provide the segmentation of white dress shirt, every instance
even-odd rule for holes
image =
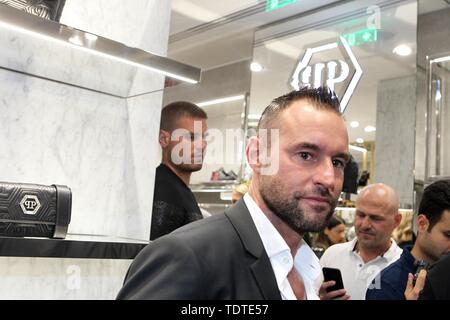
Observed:
[[[318,280],[320,280],[321,270],[319,260],[307,244],[303,240],[295,256],[295,261],[287,244],[280,234],[249,194],[247,193],[243,198],[255,225],[271,264],[281,296],[283,300],[295,300],[297,299],[292,289],[287,277],[293,266],[300,275],[304,283],[306,299],[311,300],[315,300],[319,299],[317,290]]]
[[[366,263],[362,259],[355,249],[358,238],[354,238],[353,240],[345,243],[333,245],[326,250],[320,259],[320,263],[322,267],[336,268],[340,270],[342,275],[344,287],[353,300],[365,300],[366,291],[374,279],[381,271],[400,257],[402,249],[398,247],[395,241],[391,238],[391,245],[387,252]]]

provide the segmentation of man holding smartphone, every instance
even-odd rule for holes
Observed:
[[[356,201],[355,226],[356,238],[349,242],[333,245],[326,250],[320,261],[322,267],[326,267],[339,269],[342,274],[344,286],[352,300],[364,300],[367,288],[371,285],[372,281],[380,271],[400,257],[402,251],[391,237],[393,231],[401,221],[401,215],[399,211],[399,200],[395,191],[390,187],[384,184],[378,183],[366,187],[361,190]]]

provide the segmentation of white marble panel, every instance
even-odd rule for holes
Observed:
[[[27,258],[9,257],[0,257],[0,267],[2,274],[0,281],[0,300],[11,299],[37,300],[50,299],[90,299],[94,300],[115,299],[122,285],[131,260],[84,259]]]
[[[0,141],[3,151],[0,155],[0,166],[3,172],[1,179],[5,181],[50,184],[54,183],[68,185],[73,191],[72,219],[69,229],[69,233],[96,234],[148,240],[151,205],[151,196],[145,197],[141,193],[152,194],[154,181],[153,174],[155,163],[152,157],[157,146],[156,136],[158,131],[161,94],[143,96],[129,105],[124,100],[3,70],[0,73],[0,82],[9,84],[0,87],[1,102],[0,107]]]
[[[128,46],[133,47],[137,47],[150,52],[161,55],[165,55],[167,51],[170,17],[170,0],[159,1],[137,0],[130,1],[116,0],[67,0],[61,16],[60,22],[69,26],[86,31],[123,43]]]

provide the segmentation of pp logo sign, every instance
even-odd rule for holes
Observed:
[[[23,213],[26,214],[33,215],[37,213],[41,206],[39,199],[34,195],[25,195],[22,199],[20,203],[21,208]]]
[[[303,57],[298,64],[292,76],[290,84],[293,89],[297,90],[304,85],[316,87],[327,85],[333,92],[337,83],[342,83],[350,78],[347,86],[340,100],[341,113],[343,113],[362,75],[362,70],[345,38],[341,36],[339,42],[335,42],[313,48],[308,48]],[[341,52],[346,55],[351,63],[350,67],[345,61],[339,59],[335,60],[330,60],[325,63],[322,62],[311,65],[309,65],[314,55],[323,52],[335,49],[342,49]],[[351,66],[354,71],[350,76]]]

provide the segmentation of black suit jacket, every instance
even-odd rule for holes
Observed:
[[[450,300],[450,254],[448,254],[441,258],[429,271],[426,278],[423,290],[419,296],[419,300]]]
[[[217,215],[192,223],[156,240],[148,245],[138,254],[128,270],[124,284],[117,297],[119,299],[223,299],[241,300],[264,299],[277,300],[281,298],[272,267],[252,219],[243,199],[223,214]]]

